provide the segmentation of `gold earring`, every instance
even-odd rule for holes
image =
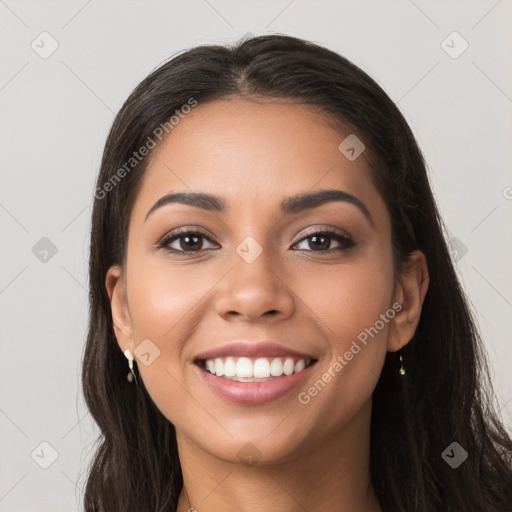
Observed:
[[[403,366],[402,351],[402,349],[400,349],[399,355],[400,365],[399,372],[401,376],[405,375],[405,370]]]
[[[137,386],[137,380],[133,367],[133,360],[134,360],[130,350],[126,349],[124,352],[125,357],[128,359],[128,363],[130,370],[130,371],[127,375],[127,381],[131,383],[134,379],[135,381]]]

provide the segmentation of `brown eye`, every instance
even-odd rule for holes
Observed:
[[[337,250],[346,249],[352,247],[354,244],[353,240],[342,232],[335,230],[325,230],[321,231],[315,231],[307,233],[300,241],[295,244],[296,245],[306,242],[309,249],[304,248],[298,250],[308,250],[312,252],[329,252],[332,250]],[[333,249],[330,247],[333,240],[335,240],[339,245],[339,247]]]
[[[196,231],[183,231],[177,234],[170,234],[162,240],[158,246],[160,248],[164,248],[170,252],[179,253],[196,253],[201,251],[205,240],[213,244],[209,238],[203,233]]]

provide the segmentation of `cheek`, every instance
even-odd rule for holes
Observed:
[[[314,404],[315,414],[327,418],[323,427],[329,435],[337,431],[339,425],[348,422],[370,398],[379,378],[385,358],[387,338],[394,312],[391,308],[393,289],[393,276],[392,269],[382,258],[378,260],[361,262],[353,265],[341,265],[335,270],[331,266],[297,282],[297,287],[314,317],[320,318],[325,346],[325,359],[316,381],[308,388],[302,389],[301,404]]]
[[[128,290],[130,309],[132,317],[135,344],[141,347],[144,342],[149,347],[142,352],[150,352],[150,364],[145,364],[139,350],[136,348],[138,370],[146,388],[154,403],[168,420],[177,426],[182,412],[190,410],[191,402],[186,383],[184,368],[188,363],[184,349],[184,342],[198,323],[198,315],[204,315],[201,304],[213,283],[213,279],[191,271],[191,267],[173,267],[162,258],[141,257],[140,259],[133,258],[130,264],[128,278]]]
[[[390,308],[394,285],[392,268],[384,262],[364,260],[353,264],[334,266],[320,266],[316,269],[298,273],[295,279],[294,289],[304,301],[324,322],[327,333],[344,337],[355,334],[367,327],[373,325],[380,315]]]
[[[394,311],[390,311],[394,287],[394,279],[391,259],[386,258],[381,254],[379,258],[375,257],[356,261],[352,264],[333,266],[320,266],[312,273],[303,272],[297,278],[294,289],[305,302],[308,310],[314,313],[313,319],[317,317],[323,332],[326,356],[332,366],[342,356],[343,369],[337,372],[333,370],[337,375],[342,373],[356,382],[369,373],[379,376],[386,352],[386,343]]]
[[[153,338],[160,341],[161,349],[172,347],[172,340],[180,338],[176,335],[183,325],[188,324],[215,281],[214,276],[205,269],[201,270],[199,266],[192,270],[192,266],[172,264],[160,256],[131,261],[128,285],[130,306],[135,330],[138,336],[137,343],[143,338]]]
[[[150,393],[156,402],[161,404],[160,394],[172,393],[174,404],[181,389],[180,383],[184,384],[184,371],[190,362],[191,350],[185,344],[207,313],[206,308],[212,306],[208,302],[211,291],[218,278],[209,265],[181,265],[167,261],[164,256],[154,257],[142,256],[133,256],[128,267],[128,289],[129,303],[132,319],[135,344],[139,346],[145,339],[151,352],[157,354],[147,366],[137,361],[139,370]]]

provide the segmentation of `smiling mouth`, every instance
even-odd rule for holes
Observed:
[[[200,359],[195,361],[195,364],[204,371],[212,375],[228,380],[239,382],[264,382],[278,379],[299,373],[310,366],[316,363],[317,359],[302,359],[291,357],[261,357],[257,358],[241,357],[228,357],[230,356],[211,359]]]

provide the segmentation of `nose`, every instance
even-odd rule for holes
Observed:
[[[257,259],[249,263],[234,253],[234,257],[229,262],[231,269],[219,283],[217,288],[215,308],[218,314],[227,320],[248,321],[257,321],[260,317],[280,319],[288,318],[294,313],[296,303],[293,292],[287,282],[286,275],[281,266],[277,264],[264,249]]]

